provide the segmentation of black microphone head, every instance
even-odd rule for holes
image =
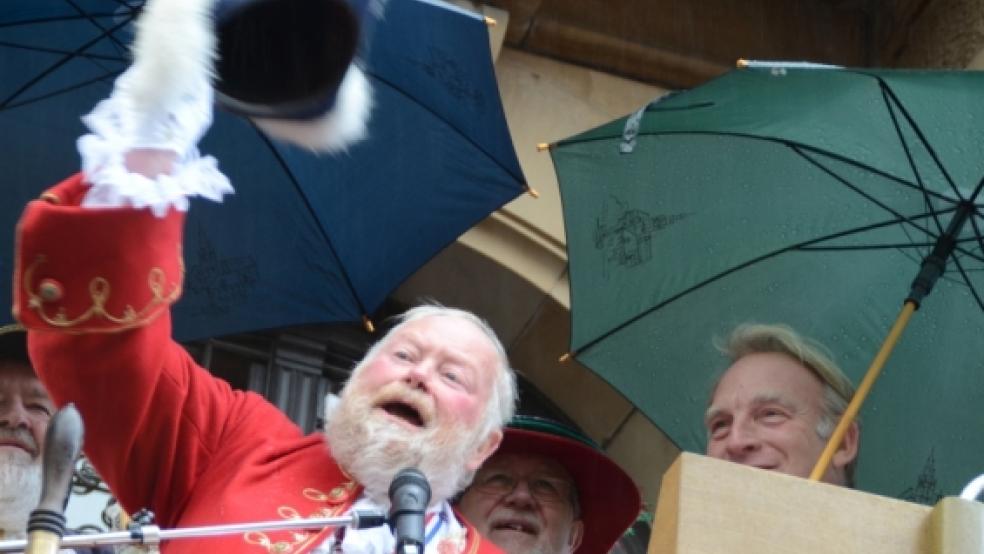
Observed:
[[[395,534],[397,546],[397,553],[410,552],[412,546],[420,547],[424,545],[425,512],[431,498],[431,492],[429,484],[425,476],[415,468],[405,468],[398,472],[391,483],[389,490],[389,495],[391,503],[390,514],[390,525]]]
[[[425,508],[430,503],[431,492],[429,484],[423,473],[417,469],[412,467],[407,467],[398,472],[391,483],[388,494],[392,502],[395,506],[394,495],[399,494],[403,489],[414,494],[423,494],[422,502]]]

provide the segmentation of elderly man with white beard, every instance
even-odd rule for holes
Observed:
[[[256,394],[236,390],[198,365],[171,337],[170,306],[179,299],[183,286],[182,231],[190,197],[201,196],[218,202],[233,189],[213,158],[199,154],[196,144],[211,124],[213,59],[209,1],[148,1],[138,24],[133,65],[117,79],[112,95],[82,119],[91,132],[77,141],[84,170],[51,188],[27,206],[18,225],[14,278],[14,314],[28,330],[31,359],[55,403],[75,402],[86,426],[85,453],[128,513],[149,507],[164,528],[345,515],[362,507],[389,508],[388,487],[399,470],[415,465],[429,480],[433,497],[426,511],[425,554],[501,552],[451,509],[447,500],[465,485],[502,439],[501,427],[513,414],[516,392],[515,379],[501,344],[487,324],[467,311],[431,306],[415,308],[373,348],[353,372],[325,434],[306,435],[279,410]],[[162,553],[329,553],[392,554],[396,539],[386,526],[362,530],[329,527],[320,530],[258,531],[162,544]]]
[[[501,552],[451,509],[447,500],[470,482],[475,471],[501,441],[501,425],[511,417],[515,400],[515,382],[501,346],[490,329],[472,314],[449,308],[426,306],[410,310],[396,327],[374,347],[352,373],[324,434],[304,435],[285,415],[255,394],[236,391],[195,364],[180,346],[166,338],[168,319],[166,312],[147,325],[119,333],[31,333],[32,355],[43,364],[42,374],[57,402],[75,401],[86,424],[86,453],[128,512],[149,506],[163,527],[181,527],[287,518],[339,516],[361,508],[389,509],[388,488],[399,469],[415,465],[427,478],[434,494],[427,512],[425,553]],[[360,530],[327,528],[320,531],[256,532],[162,544],[162,552],[259,552],[392,554],[396,542],[388,527]]]
[[[29,514],[37,505],[40,499],[41,481],[41,460],[45,434],[49,421],[55,410],[54,405],[32,368],[27,354],[23,331],[8,328],[0,330],[0,341],[0,539],[24,538]]]
[[[375,502],[384,505],[386,492],[395,472],[403,467],[417,467],[429,478],[434,498],[449,499],[469,484],[477,468],[495,450],[502,438],[501,426],[511,417],[516,396],[516,385],[503,348],[492,330],[478,318],[467,312],[435,306],[422,306],[410,310],[384,340],[375,345],[356,368],[342,392],[341,402],[328,419],[326,436],[336,459],[365,486]],[[478,393],[492,388],[483,406]]]
[[[28,355],[24,330],[16,325],[0,327],[0,540],[25,539],[29,515],[39,504],[42,487],[42,461],[45,434],[55,409],[54,404],[33,370]],[[113,551],[108,548],[61,550],[65,554],[108,554]]]

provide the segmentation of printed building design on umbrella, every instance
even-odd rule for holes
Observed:
[[[648,212],[638,209],[629,209],[615,197],[611,196],[602,213],[595,221],[595,248],[604,252],[603,275],[607,277],[609,272],[609,264],[625,267],[632,267],[649,262],[652,257],[652,237],[654,233],[687,217],[688,214],[662,215],[652,215]],[[612,203],[616,206],[613,210]]]

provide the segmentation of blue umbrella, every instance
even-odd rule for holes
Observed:
[[[527,189],[505,122],[491,61],[486,24],[481,17],[432,0],[395,0],[376,27],[365,68],[374,89],[375,108],[370,123],[370,138],[339,155],[320,156],[269,140],[244,119],[220,112],[200,147],[204,153],[215,155],[238,191],[222,204],[197,203],[190,212],[185,241],[186,291],[175,310],[175,335],[182,340],[291,325],[354,321],[372,313],[405,278],[471,226]],[[9,305],[13,226],[24,203],[79,167],[74,139],[84,131],[79,118],[109,93],[114,78],[127,66],[132,24],[143,2],[120,0],[6,0],[0,4],[0,144],[4,198],[0,211],[7,238],[0,253],[0,302]]]

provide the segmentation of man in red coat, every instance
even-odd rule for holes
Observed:
[[[500,342],[486,324],[468,312],[435,306],[415,308],[369,352],[352,373],[324,434],[306,435],[275,407],[253,393],[236,391],[197,365],[171,337],[170,305],[180,297],[182,284],[181,233],[189,195],[219,200],[232,189],[212,158],[199,156],[195,143],[212,121],[207,2],[198,0],[148,2],[137,36],[134,65],[118,79],[113,94],[84,119],[92,133],[79,140],[84,169],[29,204],[18,226],[14,313],[29,330],[30,354],[55,403],[75,402],[86,424],[85,451],[127,511],[150,508],[163,528],[342,515],[355,508],[389,509],[388,488],[395,474],[407,465],[419,468],[427,478],[433,493],[426,517],[426,553],[500,552],[451,509],[447,500],[468,483],[476,470],[498,445],[515,405],[515,380]],[[163,544],[164,552],[393,553],[395,540],[388,527],[362,530],[328,528],[318,531],[255,532]],[[156,19],[171,27],[163,31],[147,24]],[[176,65],[184,69],[177,75],[164,72]]]

